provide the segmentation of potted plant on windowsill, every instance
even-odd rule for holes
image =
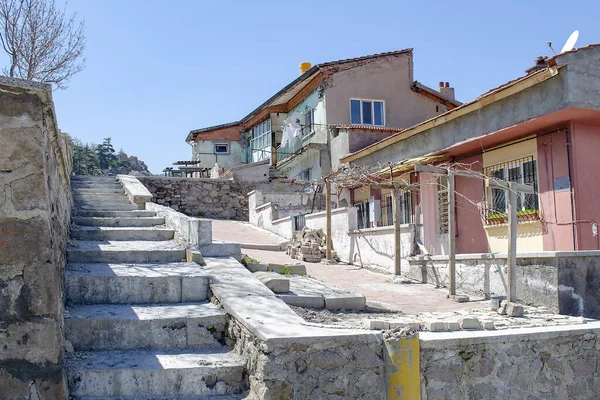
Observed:
[[[538,210],[528,209],[526,210],[522,210],[517,212],[517,220],[520,221],[531,221],[538,220],[539,218]]]
[[[501,224],[509,222],[508,221],[508,215],[505,213],[492,213],[487,215],[486,221],[488,225],[497,225]]]

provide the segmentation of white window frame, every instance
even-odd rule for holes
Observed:
[[[230,150],[229,145],[228,143],[215,143],[214,146],[214,154],[221,155],[223,155],[230,154]],[[224,146],[226,147],[226,151],[224,152],[217,151],[217,146]]]
[[[350,123],[352,124],[352,100],[360,101],[360,118],[361,122],[360,125],[385,126],[386,126],[386,109],[385,100],[378,99],[349,98],[349,109]],[[364,123],[363,108],[363,102],[371,102],[371,109],[372,123],[370,124]],[[383,123],[380,125],[375,124],[374,103],[377,102],[382,102],[382,115]]]
[[[252,150],[263,149],[271,146],[271,136],[272,128],[270,118],[256,125],[249,130],[252,138]],[[260,129],[261,133],[257,135],[256,134]]]

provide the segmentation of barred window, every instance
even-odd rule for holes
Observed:
[[[517,200],[517,212],[519,216],[527,214],[534,214],[538,212],[539,208],[537,170],[536,161],[532,156],[522,158],[484,168],[484,173],[486,176],[517,183],[525,184],[533,186],[534,193],[518,193]],[[486,201],[486,216],[488,221],[493,220],[506,215],[508,211],[508,204],[505,189],[490,188],[485,191]]]
[[[365,229],[370,227],[370,215],[369,210],[370,212],[369,202],[368,201],[355,204],[357,208],[357,225],[358,229]]]

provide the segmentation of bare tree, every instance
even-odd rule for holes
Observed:
[[[0,41],[4,50],[10,58],[10,66],[3,69],[3,73],[9,76],[55,84],[59,88],[64,89],[70,78],[75,74],[83,70],[85,63],[83,52],[85,45],[84,22],[75,23],[76,13],[67,18],[64,10],[57,9],[54,0],[0,0]]]

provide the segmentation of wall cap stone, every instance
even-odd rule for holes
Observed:
[[[153,195],[149,191],[135,176],[129,175],[117,175],[117,178],[121,183],[126,193],[131,201],[139,206],[140,209],[144,209],[145,203],[151,201]]]
[[[420,332],[420,347],[423,349],[429,348],[433,349],[454,346],[461,346],[479,344],[504,343],[517,342],[530,342],[536,340],[544,340],[574,335],[582,335],[590,333],[596,335],[600,335],[600,321],[590,319],[586,319],[587,323],[580,325],[568,325],[530,328],[510,329],[499,331],[464,331],[442,332]]]

